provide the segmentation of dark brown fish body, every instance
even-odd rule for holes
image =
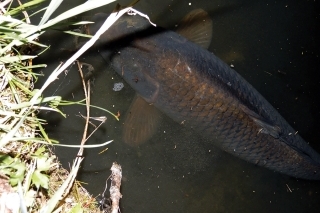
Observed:
[[[225,151],[250,162],[297,178],[312,179],[320,180],[320,157],[294,130],[279,114],[248,82],[221,60],[211,53],[174,32],[151,26],[148,21],[139,16],[123,16],[101,39],[99,46],[100,52],[104,58],[110,60],[114,68],[147,102],[152,103],[160,110],[176,121],[197,129],[201,134],[205,134],[215,144]],[[115,46],[105,42],[111,40]],[[92,27],[90,33],[95,33]],[[101,19],[98,15],[96,21]],[[113,47],[117,47],[116,51]]]

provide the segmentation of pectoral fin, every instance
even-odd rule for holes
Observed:
[[[212,36],[212,21],[210,17],[207,12],[206,12],[202,9],[195,9],[186,15],[180,22],[177,29],[176,28],[176,32],[191,41],[206,49],[208,48],[211,42]]]
[[[244,105],[240,105],[240,108],[254,121],[257,125],[261,127],[261,129],[259,132],[259,133],[268,134],[275,138],[279,139],[281,134],[281,130],[279,126],[274,125],[267,121],[259,115],[245,106]]]
[[[136,95],[131,105],[127,114],[124,122],[123,133],[123,140],[128,144],[132,146],[137,146],[142,144],[149,140],[153,136],[157,129],[160,123],[161,119],[160,113],[158,109],[152,105],[148,103],[140,96]]]

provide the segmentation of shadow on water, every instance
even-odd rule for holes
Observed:
[[[158,130],[149,142],[137,147],[130,147],[121,141],[122,121],[116,121],[108,115],[108,121],[89,139],[88,144],[100,143],[111,139],[115,140],[106,152],[98,154],[102,149],[85,150],[85,158],[79,178],[88,184],[87,188],[92,194],[97,195],[102,192],[113,161],[120,163],[123,168],[123,177],[121,207],[121,212],[271,212],[320,212],[320,184],[316,181],[297,180],[245,162],[218,150],[204,138],[176,123],[165,116]],[[319,66],[319,32],[316,21],[317,15],[314,2],[303,2],[291,3],[268,1],[206,1],[189,2],[164,0],[156,3],[147,0],[139,2],[136,8],[149,14],[153,21],[165,27],[173,27],[186,13],[196,8],[206,8],[213,20],[213,39],[209,49],[229,64],[233,64],[236,70],[251,83],[310,144],[320,153],[320,147],[318,142],[318,122],[320,118],[318,93],[319,89],[319,74],[316,70]],[[123,118],[135,94],[133,90],[95,53],[89,53],[79,59],[93,65],[95,69],[91,103],[115,112],[119,111]],[[67,120],[53,113],[41,114],[51,123],[45,127],[52,138],[58,139],[61,143],[76,144],[81,140],[84,122],[79,113],[85,114],[85,107],[60,107],[67,115]],[[71,54],[60,49],[73,47],[73,38],[57,32],[50,32],[43,38],[45,43],[52,44],[51,50],[38,59],[48,64],[48,68],[44,72],[54,69],[61,61],[65,61]],[[67,100],[79,100],[83,98],[82,87],[76,66],[74,65],[45,92],[50,95],[60,95]],[[66,168],[76,155],[77,150],[56,147],[56,153]],[[125,87],[119,92],[112,91],[114,83],[123,82]],[[106,115],[102,112],[92,108],[91,115],[96,116]],[[95,12],[109,12],[113,7],[107,7]],[[122,0],[121,4],[128,3]]]

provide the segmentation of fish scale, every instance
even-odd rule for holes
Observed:
[[[201,133],[206,135],[210,138],[217,138],[212,140],[214,144],[218,145],[224,150],[234,155],[256,164],[297,177],[315,179],[319,179],[319,173],[314,173],[319,170],[319,164],[315,161],[310,160],[282,141],[267,134],[260,133],[262,127],[256,124],[247,114],[239,109],[239,105],[245,105],[263,118],[264,118],[280,127],[283,135],[295,132],[286,122],[260,94],[240,76],[226,64],[210,53],[202,49],[196,49],[195,45],[186,41],[182,47],[170,41],[177,40],[177,38],[169,40],[174,36],[168,33],[167,38],[162,38],[160,42],[156,38],[161,36],[157,35],[152,38],[148,38],[149,42],[152,40],[156,43],[157,48],[166,48],[173,51],[166,51],[157,62],[163,64],[160,69],[155,68],[154,74],[149,75],[158,82],[160,86],[160,92],[154,104],[162,111],[178,122],[186,121]],[[292,144],[296,143],[298,147],[302,147],[310,153],[316,156],[308,145],[297,134],[287,138],[295,138]],[[187,71],[186,67],[192,67],[192,72]],[[180,66],[175,66],[179,60]],[[160,51],[153,48],[154,52]],[[163,57],[165,62],[160,62]],[[197,62],[203,62],[199,66]],[[188,48],[193,50],[188,52]],[[191,87],[186,85],[194,85]]]
[[[122,16],[100,39],[100,53],[140,96],[177,122],[195,129],[201,134],[206,136],[214,144],[229,153],[250,162],[291,176],[299,178],[320,180],[320,157],[294,130],[269,103],[248,82],[221,60],[213,54],[176,33],[159,27],[153,27],[143,18],[139,16]]]

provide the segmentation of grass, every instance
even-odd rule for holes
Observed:
[[[63,115],[57,107],[66,104],[85,104],[87,109],[86,124],[82,140],[80,144],[79,156],[81,156],[84,148],[93,147],[84,145],[87,138],[87,129],[90,116],[90,94],[88,84],[83,82],[86,100],[73,103],[62,100],[60,96],[43,97],[43,92],[58,76],[62,72],[84,52],[92,45],[99,35],[93,38],[63,65],[56,68],[51,74],[48,79],[40,89],[34,89],[33,85],[39,76],[32,70],[36,68],[45,68],[46,64],[34,65],[31,60],[38,56],[30,54],[34,48],[41,48],[45,51],[48,46],[39,43],[38,39],[45,31],[67,19],[76,15],[112,2],[113,0],[108,1],[92,0],[69,10],[52,19],[51,16],[58,7],[62,1],[55,0],[51,1],[48,7],[39,10],[33,14],[29,14],[29,9],[39,8],[44,0],[33,0],[14,8],[12,6],[12,1],[5,1],[0,3],[1,12],[0,19],[0,116],[0,200],[6,203],[6,208],[13,211],[30,212],[99,212],[95,201],[75,179],[83,157],[76,157],[70,172],[63,169],[50,149],[52,145],[63,145],[49,138],[42,127],[47,122],[36,117],[37,113],[41,110],[55,111]],[[36,25],[31,23],[29,17],[40,12],[44,12],[40,23]],[[93,146],[104,146],[112,141]],[[88,22],[79,22],[75,25],[85,24]],[[24,15],[22,19],[16,19],[20,15]],[[115,119],[117,116],[108,111]],[[111,26],[110,20],[106,25]]]
[[[51,16],[61,3],[61,0],[52,0],[49,6],[38,10],[34,14],[29,14],[30,9],[40,8],[44,0],[32,0],[24,4],[18,1],[20,6],[12,8],[12,0],[7,0],[0,3],[0,141],[0,197],[1,203],[6,203],[5,208],[15,212],[39,212],[43,213],[56,212],[100,212],[94,199],[75,179],[83,159],[82,154],[84,148],[106,146],[110,141],[94,145],[85,145],[86,140],[95,132],[88,134],[87,129],[91,119],[99,120],[100,124],[96,129],[105,122],[106,117],[90,118],[90,108],[95,107],[108,113],[116,119],[118,119],[117,115],[100,107],[90,105],[90,83],[82,80],[84,92],[86,99],[75,102],[68,102],[58,96],[44,97],[43,92],[64,70],[77,60],[77,58],[93,45],[98,38],[120,17],[129,12],[149,18],[131,7],[136,1],[127,7],[111,14],[98,32],[69,59],[63,64],[58,66],[50,75],[40,89],[34,89],[33,85],[39,76],[32,70],[36,68],[46,68],[45,64],[34,65],[31,60],[38,56],[31,54],[34,48],[40,48],[44,51],[49,47],[40,43],[38,39],[45,31],[74,16],[87,11],[105,5],[115,0],[90,0],[53,18]],[[59,105],[78,104],[86,106],[87,114],[83,117],[87,120],[84,128],[82,140],[78,145],[79,151],[70,171],[63,169],[50,149],[51,146],[60,146],[75,147],[65,144],[60,144],[56,141],[49,138],[43,127],[47,121],[37,118],[37,112],[47,110],[56,112],[65,115],[59,109]],[[38,25],[30,23],[30,17],[38,13],[44,13]],[[84,80],[80,64],[77,62],[80,75]],[[74,25],[88,24],[88,22],[79,22]],[[78,36],[80,33],[67,32]],[[23,19],[14,18],[22,15]]]

